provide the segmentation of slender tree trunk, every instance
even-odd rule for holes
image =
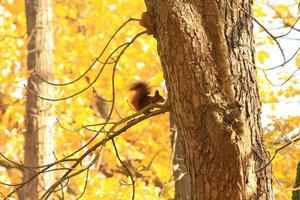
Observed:
[[[54,63],[53,58],[53,38],[51,26],[52,13],[51,0],[26,0],[26,14],[28,35],[29,35],[27,63],[29,76],[28,81],[28,89],[41,96],[49,97],[51,93],[48,85],[37,77],[34,72],[35,70],[46,79],[52,81]],[[37,98],[35,94],[28,92],[27,94],[26,111],[26,122],[27,130],[25,136],[25,165],[34,167],[44,165],[50,163],[52,160],[53,144],[51,129],[51,117],[53,114],[53,105],[48,101]],[[40,175],[32,181],[25,185],[23,192],[23,199],[30,200],[37,200],[49,185],[52,178],[50,173]],[[40,169],[33,169],[31,170],[25,170],[24,173],[23,180],[26,181],[36,174],[33,170],[37,171]]]
[[[251,13],[251,0],[242,1],[232,0],[225,1],[209,0],[146,0],[147,9],[146,20],[141,24],[147,27],[148,33],[153,33],[158,42],[158,51],[160,56],[180,139],[183,145],[185,159],[188,172],[191,179],[191,199],[212,200],[244,200],[248,199],[259,200],[273,200],[271,172],[271,166],[264,167],[269,158],[263,144],[260,117],[260,102],[257,85],[255,67],[250,63],[254,63],[254,57],[252,23],[248,13]]]
[[[171,137],[171,141],[173,153],[172,152],[173,158],[172,157],[173,167],[173,174],[175,182],[175,199],[180,200],[187,200],[191,199],[190,196],[190,182],[189,175],[186,168],[184,160],[184,151],[183,146],[178,137],[178,134],[176,126],[173,112],[170,112],[170,123]]]

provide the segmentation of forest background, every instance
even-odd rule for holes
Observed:
[[[263,104],[262,115],[265,137],[265,143],[271,155],[279,148],[299,135],[300,116],[298,112],[300,108],[300,93],[298,69],[300,69],[300,55],[298,51],[300,47],[300,31],[298,2],[294,0],[283,1],[258,0],[254,2],[255,32],[257,68],[260,93]],[[57,0],[53,2],[54,13],[55,65],[54,78],[56,83],[68,82],[80,76],[90,65],[118,27],[131,17],[139,18],[146,9],[143,0],[91,0],[65,1]],[[0,152],[9,158],[18,162],[23,160],[23,134],[25,130],[25,101],[27,73],[26,62],[27,51],[26,46],[28,41],[26,28],[25,7],[23,0],[0,0],[0,131]],[[117,138],[116,141],[120,155],[125,159],[130,169],[139,175],[136,180],[136,199],[171,199],[174,195],[174,182],[172,175],[171,147],[168,114],[163,114],[135,126]],[[131,95],[128,89],[132,83],[138,80],[148,81],[153,88],[163,91],[163,96],[167,96],[159,59],[157,55],[155,38],[144,35],[138,39],[126,52],[118,63],[115,77],[116,111],[112,118],[117,120],[134,112],[129,102]],[[55,139],[55,156],[59,158],[72,152],[80,147],[93,136],[93,132],[88,130],[72,131],[83,125],[94,124],[104,121],[97,109],[97,96],[92,88],[77,96],[63,101],[55,102],[55,117],[48,122]],[[86,192],[81,199],[129,199],[131,195],[131,187],[125,184],[130,181],[117,159],[111,144],[107,143],[102,151],[101,166],[91,167]],[[290,199],[300,155],[299,144],[293,143],[278,152],[273,162],[274,188],[276,199]],[[144,30],[137,22],[133,22],[122,30],[112,42],[104,57],[121,44],[132,39],[136,34]],[[99,70],[98,64],[88,73],[87,77],[76,83],[55,89],[55,97],[67,96],[86,86]],[[111,68],[107,67],[93,87],[102,97],[111,98]],[[18,169],[9,168],[3,164],[4,159],[0,158],[0,182],[17,183],[21,181],[21,174]],[[83,173],[70,181],[66,197],[80,194],[84,187],[87,175]],[[285,54],[290,61],[282,66],[281,53],[272,37],[265,31],[261,25],[275,35],[282,46]],[[12,188],[0,185],[0,193],[6,195]]]

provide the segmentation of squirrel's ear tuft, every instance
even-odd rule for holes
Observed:
[[[155,90],[155,96],[159,95],[159,91],[157,90]]]

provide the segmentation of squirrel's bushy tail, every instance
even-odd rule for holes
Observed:
[[[150,94],[150,89],[149,85],[146,82],[140,81],[135,83],[130,87],[130,90],[133,91],[133,90],[139,93],[141,97],[142,96],[146,96]]]

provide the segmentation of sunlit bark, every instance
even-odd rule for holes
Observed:
[[[146,23],[141,23],[147,27],[148,33],[152,33],[158,42],[158,48],[173,110],[178,129],[178,136],[183,145],[185,161],[191,181],[191,199],[212,200],[240,200],[251,199],[260,200],[273,199],[272,189],[271,166],[267,166],[259,172],[255,172],[263,167],[270,157],[263,146],[262,131],[259,114],[261,105],[258,92],[254,62],[253,35],[252,31],[253,27],[249,14],[251,14],[251,1],[231,1],[191,0],[187,1],[179,0],[146,0],[148,17],[144,17]]]
[[[35,75],[34,70],[36,71],[47,80],[51,80],[53,73],[53,38],[51,26],[52,13],[51,0],[26,0],[26,11],[27,27],[29,39],[27,49],[28,49],[27,64],[29,76],[28,81],[28,89],[41,96],[45,96],[49,97],[51,94],[50,89],[48,84],[42,81]],[[37,96],[29,92],[27,93],[26,112],[26,126],[27,128],[25,136],[25,154],[24,165],[33,167],[40,166],[50,163],[53,151],[53,143],[51,129],[51,115],[53,115],[53,105],[49,102],[36,97]],[[51,183],[51,173],[43,173],[33,180],[24,186],[23,195],[22,199],[31,200],[37,200],[45,190]],[[30,179],[35,174],[34,170],[38,171],[38,168],[33,168],[30,171],[25,169],[24,174],[23,181]]]

